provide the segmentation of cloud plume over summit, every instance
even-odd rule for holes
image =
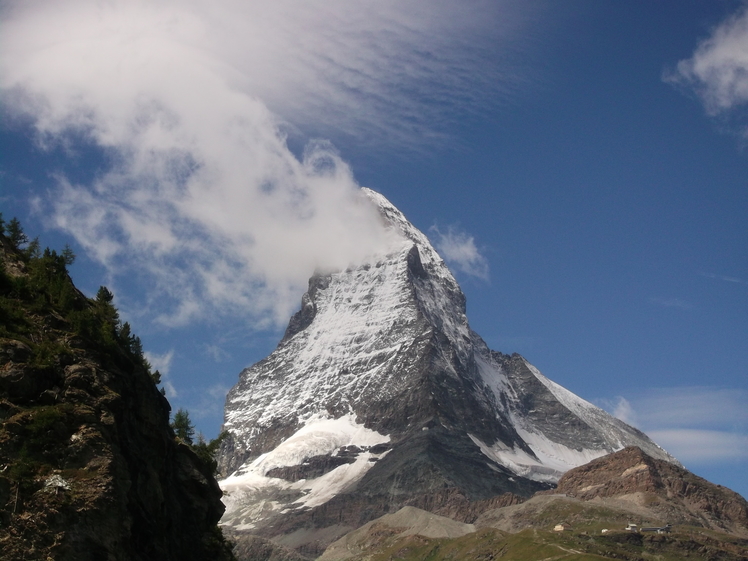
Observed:
[[[181,324],[213,312],[241,312],[269,322],[284,322],[313,269],[343,267],[382,247],[388,239],[375,213],[362,200],[350,168],[328,142],[310,141],[301,156],[290,151],[283,131],[302,130],[316,137],[336,129],[339,138],[356,139],[363,147],[385,142],[407,150],[440,137],[444,124],[490,103],[516,84],[509,64],[487,64],[499,40],[509,46],[524,18],[499,2],[357,2],[331,1],[323,5],[285,0],[269,3],[228,0],[208,4],[195,1],[35,0],[4,3],[0,81],[7,111],[30,118],[41,146],[99,150],[104,163],[93,179],[79,179],[60,169],[47,202],[59,227],[73,234],[89,255],[106,267],[115,284],[126,274],[149,286],[149,301],[135,304],[166,323]]]

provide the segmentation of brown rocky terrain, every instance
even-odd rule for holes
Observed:
[[[456,538],[475,532],[475,527],[471,524],[466,524],[413,507],[404,507],[397,512],[380,517],[349,533],[329,546],[318,561],[341,561],[349,559],[366,552],[373,544],[378,543],[385,539],[398,539],[410,536],[423,536],[429,538]]]
[[[198,456],[191,447],[178,441],[169,425],[170,405],[158,389],[140,348],[140,343],[118,319],[108,291],[101,291],[98,299],[89,299],[75,289],[64,267],[71,257],[45,251],[43,255],[32,245],[24,252],[4,236],[0,236],[0,477],[0,557],[4,560],[181,560],[229,560],[234,558],[217,525],[224,508],[210,462]]]
[[[703,526],[748,537],[748,503],[741,495],[722,486],[713,484],[674,464],[652,458],[636,447],[629,447],[569,471],[560,480],[554,493],[560,493],[586,501],[605,499],[617,499],[620,504],[627,502],[647,508],[670,522]]]
[[[329,560],[443,560],[451,559],[476,560],[508,558],[519,561],[541,559],[608,559],[680,561],[684,559],[748,561],[748,529],[744,518],[746,502],[740,495],[702,479],[679,467],[650,457],[637,448],[628,448],[569,471],[561,480],[557,489],[537,493],[528,500],[507,495],[490,500],[462,503],[459,493],[451,492],[431,503],[432,510],[425,502],[422,510],[409,507],[377,519],[347,534],[330,545],[320,559]],[[629,523],[652,528],[669,526],[665,532],[645,531],[635,532],[624,530]],[[436,510],[451,510],[455,515],[445,519],[434,514]],[[459,529],[459,534],[449,535],[453,528]]]

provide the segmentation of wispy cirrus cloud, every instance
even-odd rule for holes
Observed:
[[[645,426],[689,428],[748,427],[748,391],[739,389],[716,388],[698,386],[692,387],[650,389],[635,400],[639,421]]]
[[[312,3],[296,0],[268,2],[169,0],[154,2],[143,0],[11,0],[2,3],[0,86],[6,111],[32,121],[39,146],[100,151],[101,171],[91,180],[77,180],[61,168],[49,192],[38,198],[58,227],[72,234],[91,257],[106,267],[120,305],[170,326],[226,314],[239,314],[260,327],[285,322],[313,270],[343,268],[388,245],[389,239],[374,211],[363,201],[350,168],[329,142],[310,142],[301,156],[288,148],[287,134],[332,135],[371,150],[378,146],[401,151],[424,150],[445,138],[449,124],[491,107],[525,82],[514,55],[522,51],[519,37],[532,11],[509,2],[488,0],[438,0]],[[463,242],[455,261],[477,276],[485,275],[485,263]],[[133,286],[148,288],[145,299],[135,294]]]
[[[716,465],[726,461],[748,461],[748,390],[705,387],[681,387],[677,388],[652,388],[644,390],[634,397],[619,397],[614,400],[601,400],[600,405],[618,418],[644,431],[656,442],[687,465]]]
[[[451,265],[464,274],[485,280],[489,279],[489,268],[487,259],[481,254],[475,243],[474,237],[455,226],[449,226],[444,233],[436,226],[432,226],[430,230],[435,246],[443,258]]]
[[[685,310],[690,310],[694,308],[693,304],[687,301],[677,298],[667,298],[653,297],[648,300],[652,303],[664,307],[677,308]]]
[[[699,43],[692,57],[680,61],[675,69],[665,72],[664,77],[665,81],[694,93],[701,99],[708,114],[712,116],[721,116],[737,119],[742,135],[748,135],[748,125],[746,125],[746,107],[748,107],[748,6],[744,6],[714,29],[709,37]]]
[[[223,409],[226,396],[232,386],[220,383],[216,383],[200,393],[194,401],[190,408],[191,413],[195,416],[196,420],[210,417],[220,417],[223,413]]]
[[[211,357],[214,362],[218,363],[223,362],[229,359],[230,355],[221,346],[217,345],[210,344],[206,344],[203,348],[206,354]]]
[[[746,284],[746,281],[738,277],[724,275],[720,275],[712,273],[701,272],[700,275],[709,278],[737,284]]]

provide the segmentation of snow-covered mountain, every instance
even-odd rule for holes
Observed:
[[[526,496],[554,484],[565,471],[627,446],[638,446],[655,458],[678,462],[641,433],[546,378],[522,357],[494,352],[470,329],[465,312],[465,297],[447,267],[427,239],[387,199],[369,189],[362,192],[377,206],[387,227],[399,234],[387,251],[345,271],[312,276],[300,310],[291,319],[283,339],[271,355],[242,372],[238,383],[227,395],[224,426],[231,434],[220,451],[219,464],[227,509],[222,523],[238,530],[264,530],[273,534],[292,533],[295,528],[338,524],[349,527],[424,496],[454,488],[472,501],[508,492]]]

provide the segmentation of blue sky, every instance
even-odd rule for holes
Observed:
[[[105,283],[165,378],[172,406],[188,408],[200,431],[214,437],[221,424],[223,399],[242,368],[266,356],[276,345],[313,269],[342,266],[377,248],[381,234],[355,202],[359,184],[382,192],[440,247],[466,293],[471,326],[496,350],[521,353],[549,377],[645,431],[696,473],[748,496],[748,111],[748,14],[745,2],[725,0],[514,2],[471,0],[348,2],[216,2],[36,0],[2,3],[0,82],[3,106],[0,199],[4,217],[19,216],[28,232],[54,248],[69,243],[79,256],[71,271],[76,284],[89,295]]]

